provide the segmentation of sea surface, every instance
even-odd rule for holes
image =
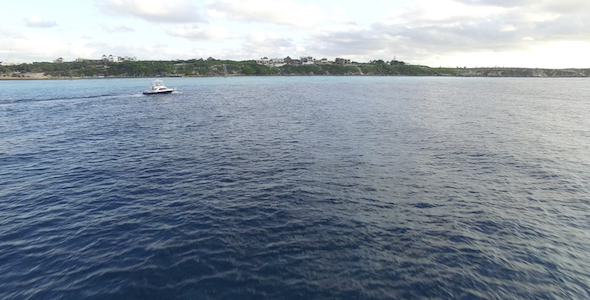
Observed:
[[[309,77],[169,78],[164,83],[179,90],[171,95],[145,96],[140,93],[148,87],[151,79],[0,81],[0,299],[590,299],[590,79],[387,77]]]

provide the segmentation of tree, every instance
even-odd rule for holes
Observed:
[[[242,67],[242,73],[246,75],[252,75],[256,73],[256,70],[252,67],[248,65],[246,65]]]

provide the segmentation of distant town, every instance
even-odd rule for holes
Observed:
[[[333,64],[331,63],[350,65],[352,60],[348,59],[342,58],[337,58],[333,61],[329,61],[327,58],[317,59],[310,56],[306,57],[302,57],[299,59],[293,59],[288,56],[284,58],[274,58],[268,59],[267,56],[255,61],[259,64],[264,65],[278,67],[288,64],[293,65],[327,64]],[[83,58],[79,57],[75,59],[75,62],[102,63],[116,63],[130,61],[137,61],[137,56],[117,56],[112,54],[110,55],[103,55],[101,59]],[[20,64],[11,59],[0,62],[1,66],[10,66]],[[53,61],[53,63],[62,63],[66,62],[61,56]],[[210,61],[212,58],[209,58]]]
[[[101,59],[99,60],[95,60],[82,58],[78,58],[74,61],[79,62],[110,62],[115,63],[129,61],[137,61],[137,57],[122,56],[118,56],[108,55],[110,56],[103,55]],[[61,57],[54,61],[56,63],[60,63],[64,61]]]
[[[284,58],[273,58],[263,57],[259,59],[241,61],[221,60],[210,57],[206,59],[201,58],[197,59],[162,61],[138,60],[136,56],[105,55],[99,58],[77,58],[73,61],[65,61],[61,56],[52,62],[17,63],[11,58],[0,63],[0,79],[69,79],[147,77],[201,77],[222,76],[226,77],[235,76],[320,76],[324,75],[335,76],[449,76],[472,77],[590,77],[590,69],[549,69],[527,68],[495,68],[435,67],[408,64],[395,58],[390,61],[379,59],[364,63],[355,62],[350,59],[341,57],[331,60],[309,56],[294,58],[288,56]]]
[[[337,58],[333,61],[329,61],[327,58],[317,59],[310,56],[306,57],[302,57],[299,59],[293,59],[288,56],[285,58],[274,58],[268,59],[267,56],[255,61],[257,63],[263,65],[271,66],[276,67],[280,67],[286,65],[309,65],[318,64],[322,65],[327,64],[334,64],[351,65],[351,60],[343,58]]]
[[[266,57],[260,58],[262,59],[255,60],[258,64],[276,67],[280,67],[288,64],[291,65],[301,65],[324,64],[336,64],[351,65],[351,59],[340,58],[336,58],[334,61],[330,61],[326,58],[316,59],[310,56],[306,57],[302,57],[299,59],[293,59],[288,56],[284,58],[273,58],[269,59]],[[137,57],[122,56],[118,56],[108,55],[110,56],[103,55],[101,59],[97,59],[77,58],[75,62],[105,63],[107,62],[114,63],[129,61],[137,61]],[[65,62],[63,58],[60,57],[52,62],[56,63],[61,63]]]

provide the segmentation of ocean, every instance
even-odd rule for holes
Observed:
[[[339,77],[285,77],[167,78],[163,83],[178,90],[171,95],[143,96],[151,79],[117,79],[0,81],[0,299],[590,299],[590,83],[589,79],[550,78]]]

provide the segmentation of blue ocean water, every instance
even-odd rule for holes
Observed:
[[[171,78],[164,81],[179,92],[163,96],[142,96],[149,79],[119,79],[44,81],[0,81],[0,299],[590,299],[590,82],[586,79],[383,77],[244,77],[236,78]]]

